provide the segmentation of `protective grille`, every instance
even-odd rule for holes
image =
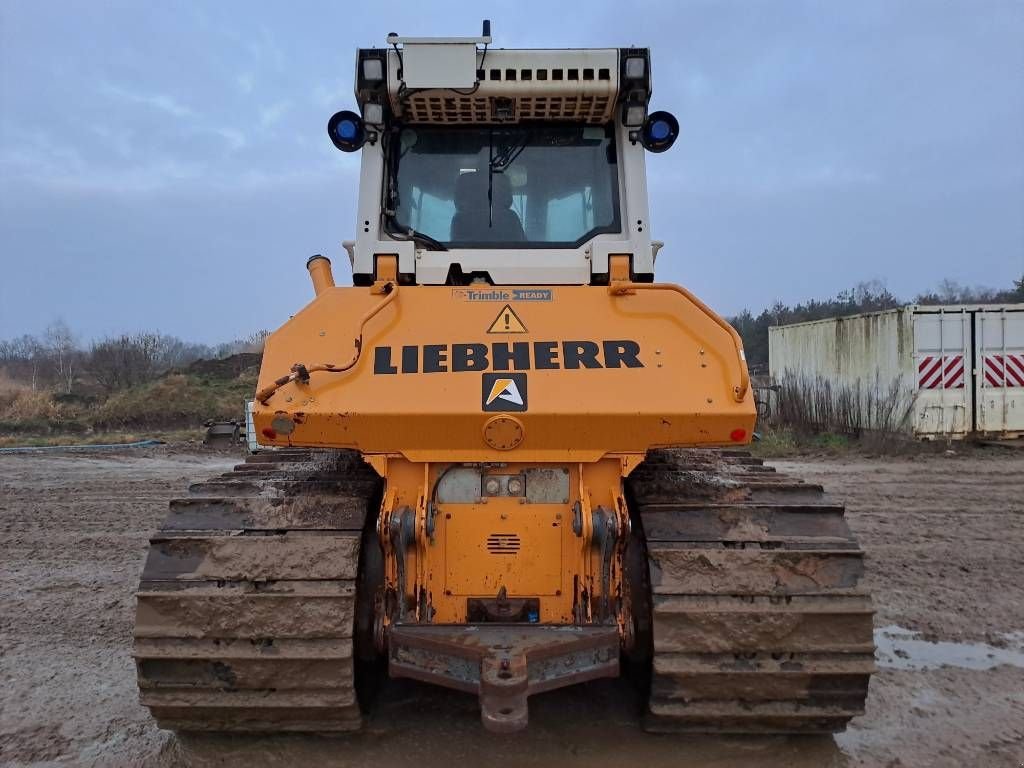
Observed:
[[[442,123],[472,123],[513,122],[521,120],[551,120],[578,121],[595,124],[603,124],[611,120],[614,102],[610,96],[581,94],[567,95],[505,97],[492,98],[455,94],[451,92],[434,90],[408,96],[403,107],[403,114],[408,122]]]
[[[517,119],[572,120],[581,120],[586,122],[601,123],[607,122],[611,116],[611,99],[607,97],[598,97],[583,95],[575,96],[525,97],[517,100],[518,114]]]
[[[491,533],[487,539],[487,549],[492,554],[516,554],[520,548],[520,539],[518,534],[510,533]]]
[[[520,121],[561,121],[605,124],[614,119],[619,92],[619,49],[537,50],[496,49],[486,52],[478,51],[475,85],[469,88],[445,88],[439,80],[436,88],[406,88],[398,72],[404,67],[396,51],[388,51],[388,93],[394,113],[403,121],[415,123],[489,124]]]
[[[490,122],[490,99],[456,95],[451,97],[441,90],[410,96],[405,104],[404,113],[410,122],[470,123]]]

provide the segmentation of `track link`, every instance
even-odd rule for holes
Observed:
[[[138,592],[134,647],[141,702],[150,709],[160,727],[180,731],[305,731],[328,732],[356,730],[362,723],[354,685],[354,633],[361,538],[371,506],[379,496],[380,481],[355,451],[284,450],[255,455],[220,477],[190,486],[188,497],[171,500],[168,516],[152,539]]]
[[[843,506],[828,500],[821,487],[786,478],[747,453],[738,451],[657,450],[629,477],[628,486],[645,534],[651,595],[652,649],[650,693],[645,729],[660,732],[775,733],[823,733],[843,730],[851,718],[863,713],[870,675],[874,670],[871,598],[858,584],[863,572],[863,554],[845,522]]]

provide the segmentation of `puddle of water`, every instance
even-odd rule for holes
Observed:
[[[1007,665],[1024,668],[1024,632],[1011,632],[1003,635],[1007,642],[1016,647],[998,648],[989,644],[977,643],[931,642],[919,639],[919,634],[893,624],[875,630],[876,659],[880,667],[904,670],[923,670],[950,666],[973,670],[987,670],[1002,665]]]

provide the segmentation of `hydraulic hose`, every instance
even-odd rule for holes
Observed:
[[[290,373],[277,379],[270,385],[258,391],[255,396],[256,400],[265,405],[271,396],[282,387],[290,382],[299,381],[304,384],[309,380],[310,374],[318,372],[340,373],[349,370],[357,364],[361,356],[363,345],[363,333],[366,324],[398,296],[399,288],[396,283],[388,282],[383,285],[382,289],[386,294],[384,298],[362,316],[358,325],[357,335],[354,341],[354,350],[350,359],[342,365],[327,363],[318,364],[308,367],[301,363],[293,365]]]

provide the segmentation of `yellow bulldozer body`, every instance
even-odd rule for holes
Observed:
[[[257,442],[272,449],[176,499],[150,548],[140,584],[135,636],[140,692],[161,726],[182,730],[323,732],[359,729],[384,660],[389,673],[478,695],[483,726],[506,734],[527,727],[529,696],[625,672],[645,699],[645,728],[664,732],[821,733],[839,730],[863,710],[873,653],[871,598],[859,587],[863,556],[837,505],[817,486],[780,476],[745,451],[689,449],[744,446],[752,439],[756,411],[741,341],[735,330],[682,286],[653,282],[660,242],[651,239],[645,156],[666,151],[680,133],[676,117],[651,107],[651,52],[645,48],[540,50],[492,48],[488,21],[479,38],[402,38],[356,52],[355,94],[360,111],[338,110],[326,126],[338,150],[361,153],[355,239],[346,242],[354,287],[335,287],[329,260],[316,255],[307,263],[316,298],[267,339],[252,413]]]
[[[267,340],[253,421],[263,444],[356,448],[386,481],[378,529],[385,556],[386,584],[405,597],[414,621],[460,624],[474,619],[473,600],[531,600],[503,610],[525,611],[533,623],[590,624],[600,606],[626,630],[621,605],[621,553],[601,548],[595,525],[611,524],[620,535],[630,524],[621,482],[652,447],[733,445],[748,442],[756,416],[741,349],[734,331],[702,304],[679,287],[628,282],[628,260],[615,257],[609,286],[399,286],[392,280],[394,263],[384,259],[374,287],[335,287],[324,259],[310,263],[318,296]],[[406,539],[399,540],[390,529],[399,510],[408,510]],[[462,467],[461,487],[445,494],[453,470]],[[627,537],[615,535],[608,546],[621,547]]]

